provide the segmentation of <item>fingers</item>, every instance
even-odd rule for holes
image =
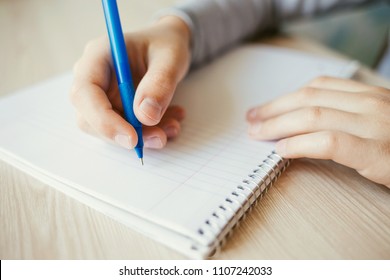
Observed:
[[[390,122],[388,118],[390,111],[390,89],[369,86],[353,81],[327,77],[323,77],[313,81],[307,86],[294,93],[286,95],[268,103],[250,110],[247,115],[250,136],[256,139],[266,140],[281,139],[276,146],[277,154],[287,158],[298,158],[303,157],[323,159],[329,159],[355,169],[362,175],[367,178],[390,187],[390,169],[386,167],[390,165]]]
[[[271,118],[261,122],[256,122],[250,123],[249,130],[249,135],[253,138],[259,140],[267,140],[278,139],[301,134],[329,130],[342,131],[361,137],[367,137],[371,131],[360,129],[368,126],[364,124],[369,120],[358,114],[346,112],[338,110],[320,107],[306,107]]]
[[[390,177],[388,171],[388,166],[390,166],[390,143],[387,141],[381,141],[370,139],[357,137],[343,132],[327,131],[322,131],[313,133],[291,137],[279,141],[276,145],[276,152],[281,156],[287,158],[300,158],[305,157],[319,159],[328,159],[349,167],[354,169],[363,176],[373,181],[390,187]]]
[[[112,102],[106,93],[110,91],[111,82],[114,78],[111,72],[111,66],[108,39],[102,38],[88,43],[82,58],[76,64],[74,68],[74,80],[70,94],[70,98],[79,116],[79,125],[83,130],[117,142],[120,145],[128,149],[133,148],[137,142],[137,137],[135,131],[113,108]]]
[[[314,80],[306,86],[293,93],[285,95],[272,101],[252,109],[248,111],[247,116],[248,121],[262,120],[291,111],[310,106],[314,106],[330,108],[351,112],[359,112],[368,107],[360,95],[377,88],[353,81],[330,77],[321,77]]]
[[[351,135],[347,133],[334,131],[322,131],[302,135],[298,135],[293,137],[281,140],[276,145],[276,152],[283,157],[290,158],[297,158],[304,157],[322,159],[329,159],[339,163],[353,168],[357,170],[365,169],[366,165],[375,161],[375,153],[374,152],[375,146],[371,140],[366,139]]]
[[[106,93],[109,89],[112,76],[108,50],[105,46],[109,43],[102,38],[87,45],[85,53],[75,66],[74,75],[75,76],[70,95],[71,100],[78,113],[81,117],[79,122],[83,129],[89,132],[93,132],[105,138],[115,141],[120,145],[130,149],[134,147],[137,141],[137,137],[135,131],[113,108],[112,103],[109,99]]]
[[[164,131],[160,127],[156,126],[150,126],[152,127],[145,126],[143,127],[143,131],[144,147],[147,148],[156,149],[160,149],[164,147],[166,145],[167,141],[167,136]]]
[[[119,93],[112,70],[108,40],[103,38],[87,44],[83,57],[76,63],[74,71],[75,77],[70,96],[73,104],[78,112],[79,126],[85,131],[115,141],[120,145],[129,149],[133,148],[137,141],[137,135],[132,127],[122,116],[122,107]],[[176,85],[185,73],[179,72],[173,53],[169,55],[163,48],[151,52],[149,69],[143,81],[144,85],[140,87],[141,96],[146,100],[141,108],[149,107],[148,111],[154,122],[143,120],[147,124],[154,124],[160,121],[171,99]],[[173,107],[163,119],[159,127],[145,128],[146,146],[158,148],[165,146],[167,139],[177,136],[180,130],[179,122],[184,118],[184,110],[179,107]],[[136,66],[133,71],[136,77],[142,76],[146,68],[145,63],[141,62],[142,55],[134,55],[142,52],[138,49],[141,44],[129,44],[129,48]],[[157,111],[158,117],[152,117]]]
[[[331,90],[335,90],[351,92],[355,92],[372,90],[374,86],[367,85],[360,82],[349,79],[340,78],[327,76],[322,76],[312,80],[308,85],[309,87],[320,88]]]
[[[181,51],[174,48],[162,48],[160,49],[154,49],[153,52],[149,58],[148,70],[138,85],[134,102],[134,110],[137,117],[143,124],[150,126],[158,124],[170,103],[178,83],[183,77],[186,71],[186,59],[182,56]]]
[[[163,118],[174,118],[180,122],[185,118],[185,111],[183,107],[176,105],[171,105],[167,110]]]
[[[180,132],[180,122],[173,118],[164,119],[164,117],[158,126],[144,126],[143,131],[144,145],[146,148],[159,149],[164,148],[167,143],[168,139],[171,139],[177,136]]]
[[[108,39],[102,37],[93,41],[89,42],[85,47],[83,55],[78,62],[74,65],[74,79],[73,86],[74,92],[77,92],[77,88],[82,86],[85,84],[93,84],[97,86],[102,88],[104,91],[108,91],[110,83],[112,77],[111,72],[111,65],[109,45]]]
[[[133,127],[127,122],[118,113],[114,111],[104,91],[99,87],[95,85],[87,85],[87,84],[77,90],[77,92],[73,94],[72,100],[75,107],[82,111],[82,129],[90,133],[92,131],[102,137],[115,141],[120,145],[128,149],[132,149],[137,143],[137,136]]]
[[[171,112],[163,117],[171,100],[178,82],[182,79],[188,68],[190,57],[190,51],[189,47],[190,33],[186,24],[175,17],[164,17],[165,19],[142,31],[126,34],[127,48],[135,87],[137,88],[134,105],[134,110],[137,117],[144,125],[151,126],[159,125],[155,127],[145,128],[145,138],[150,139],[155,138],[160,140],[149,145],[155,147],[164,146],[168,138],[175,137],[180,131],[180,121],[184,116],[184,112],[177,109],[175,114]],[[79,125],[86,131],[110,139],[127,148],[133,148],[137,140],[137,136],[132,126],[122,117],[123,111],[119,92],[112,64],[110,45],[107,37],[92,41],[86,46],[83,56],[76,64],[74,68],[74,81],[71,91],[70,98],[76,109],[79,116]],[[152,139],[146,142],[152,143]]]
[[[143,128],[143,135],[145,147],[157,149],[162,148],[166,145],[168,139],[174,138],[178,136],[180,132],[181,126],[180,122],[184,119],[184,108],[177,106],[172,106],[167,109],[165,114],[162,119],[157,126],[149,126],[151,127],[145,126]]]
[[[160,122],[157,126],[143,126],[143,132],[144,146],[147,148],[159,149],[164,147],[169,139],[172,139],[176,137],[180,134],[181,126],[181,122],[185,116],[185,112],[183,108],[179,106],[170,106],[167,110],[165,114]],[[77,118],[78,126],[85,132],[92,135],[97,136],[103,136],[87,122],[81,114],[77,114]],[[126,147],[127,149],[129,145],[126,144],[126,138],[118,136],[120,137],[117,139],[112,139],[122,146]],[[122,139],[125,143],[120,143]]]
[[[302,108],[311,106],[315,106],[355,112],[359,110],[359,99],[356,95],[348,92],[344,92],[308,87],[303,88],[290,94],[285,95],[279,98],[260,106],[253,108],[247,112],[247,117],[248,121],[262,120],[274,117],[278,115]],[[331,94],[332,98],[328,98]],[[344,105],[348,103],[348,107]]]
[[[365,91],[352,93],[347,91],[309,87],[305,87],[297,91],[283,96],[265,104],[253,108],[248,111],[247,116],[247,121],[263,120],[291,111],[310,106],[315,106],[329,108],[346,111],[347,112],[360,112],[366,110],[367,106],[365,99],[370,99],[372,95],[366,96]]]
[[[382,139],[390,136],[390,132],[382,128],[388,126],[387,116],[390,112],[390,96],[387,89],[366,86],[352,81],[353,86],[359,84],[363,90],[370,88],[371,92],[352,92],[331,90],[319,88],[304,88],[299,91],[279,98],[264,105],[252,109],[248,112],[247,117],[249,124],[249,133],[254,139],[265,140],[278,139],[300,134],[324,130],[330,130],[343,131],[359,137]],[[329,78],[333,81],[337,84],[349,84],[349,82],[341,79]]]

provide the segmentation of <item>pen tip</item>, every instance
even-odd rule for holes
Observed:
[[[140,158],[141,164],[144,165],[144,163],[143,158]]]

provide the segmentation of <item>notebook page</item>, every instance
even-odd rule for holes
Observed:
[[[177,142],[188,136],[193,140],[187,143],[194,147],[195,154],[205,152],[210,146],[209,156],[210,160],[195,173],[168,198],[161,202],[153,211],[162,218],[169,215],[180,225],[186,225],[181,231],[192,229],[188,234],[197,233],[200,225],[212,215],[226,198],[274,149],[274,143],[261,142],[250,140],[247,135],[247,124],[245,120],[245,115],[248,109],[258,104],[263,103],[283,94],[296,90],[317,76],[324,75],[347,77],[356,71],[356,65],[350,63],[324,59],[284,49],[264,47],[260,48],[256,45],[241,47],[229,53],[214,63],[191,74],[189,78],[181,85],[176,93],[174,103],[186,104],[187,118],[183,129],[193,129],[197,132],[184,134]],[[177,200],[182,201],[180,213],[175,213],[175,209],[168,206],[175,204]],[[186,196],[190,197],[197,196],[202,203],[199,208],[195,206],[199,201],[182,199]],[[205,140],[201,146],[197,146],[198,136]],[[184,149],[186,145],[178,145],[175,149]],[[229,219],[229,212],[222,213]],[[207,241],[212,241],[213,235]],[[192,154],[191,159],[197,156]]]
[[[195,72],[180,85],[173,103],[184,105],[188,115],[183,124],[181,136],[168,144],[165,149],[157,151],[145,150],[145,166],[141,166],[135,154],[82,133],[75,125],[74,112],[68,101],[67,93],[73,77],[68,75],[28,89],[21,93],[2,100],[0,104],[0,146],[2,151],[33,167],[38,171],[36,176],[50,176],[82,192],[160,225],[196,239],[205,244],[211,242],[199,236],[198,229],[232,191],[273,149],[273,143],[251,141],[246,134],[245,112],[248,108],[295,89],[319,74],[338,75],[347,64],[308,57],[294,52],[271,48],[246,46],[241,47],[202,69]]]

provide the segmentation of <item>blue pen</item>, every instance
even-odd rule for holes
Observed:
[[[133,82],[132,80],[130,66],[123,34],[116,0],[102,0],[103,8],[104,11],[113,60],[123,108],[126,120],[135,128],[138,138],[138,142],[135,148],[136,153],[143,166],[143,148],[142,125],[136,117],[133,110],[133,105],[135,93]]]

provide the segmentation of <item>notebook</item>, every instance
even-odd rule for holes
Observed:
[[[280,48],[249,44],[237,48],[223,55],[204,67],[194,71],[180,84],[174,97],[173,104],[181,104],[187,111],[180,136],[161,150],[144,150],[145,166],[141,165],[134,151],[129,151],[81,132],[76,125],[74,110],[68,100],[68,93],[72,80],[72,73],[67,73],[0,99],[0,158],[70,196],[190,258],[206,258],[215,253],[238,222],[284,171],[289,162],[274,153],[274,143],[250,140],[247,135],[246,112],[251,107],[297,89],[318,75],[349,77],[356,69],[356,65],[350,62],[331,60]]]

